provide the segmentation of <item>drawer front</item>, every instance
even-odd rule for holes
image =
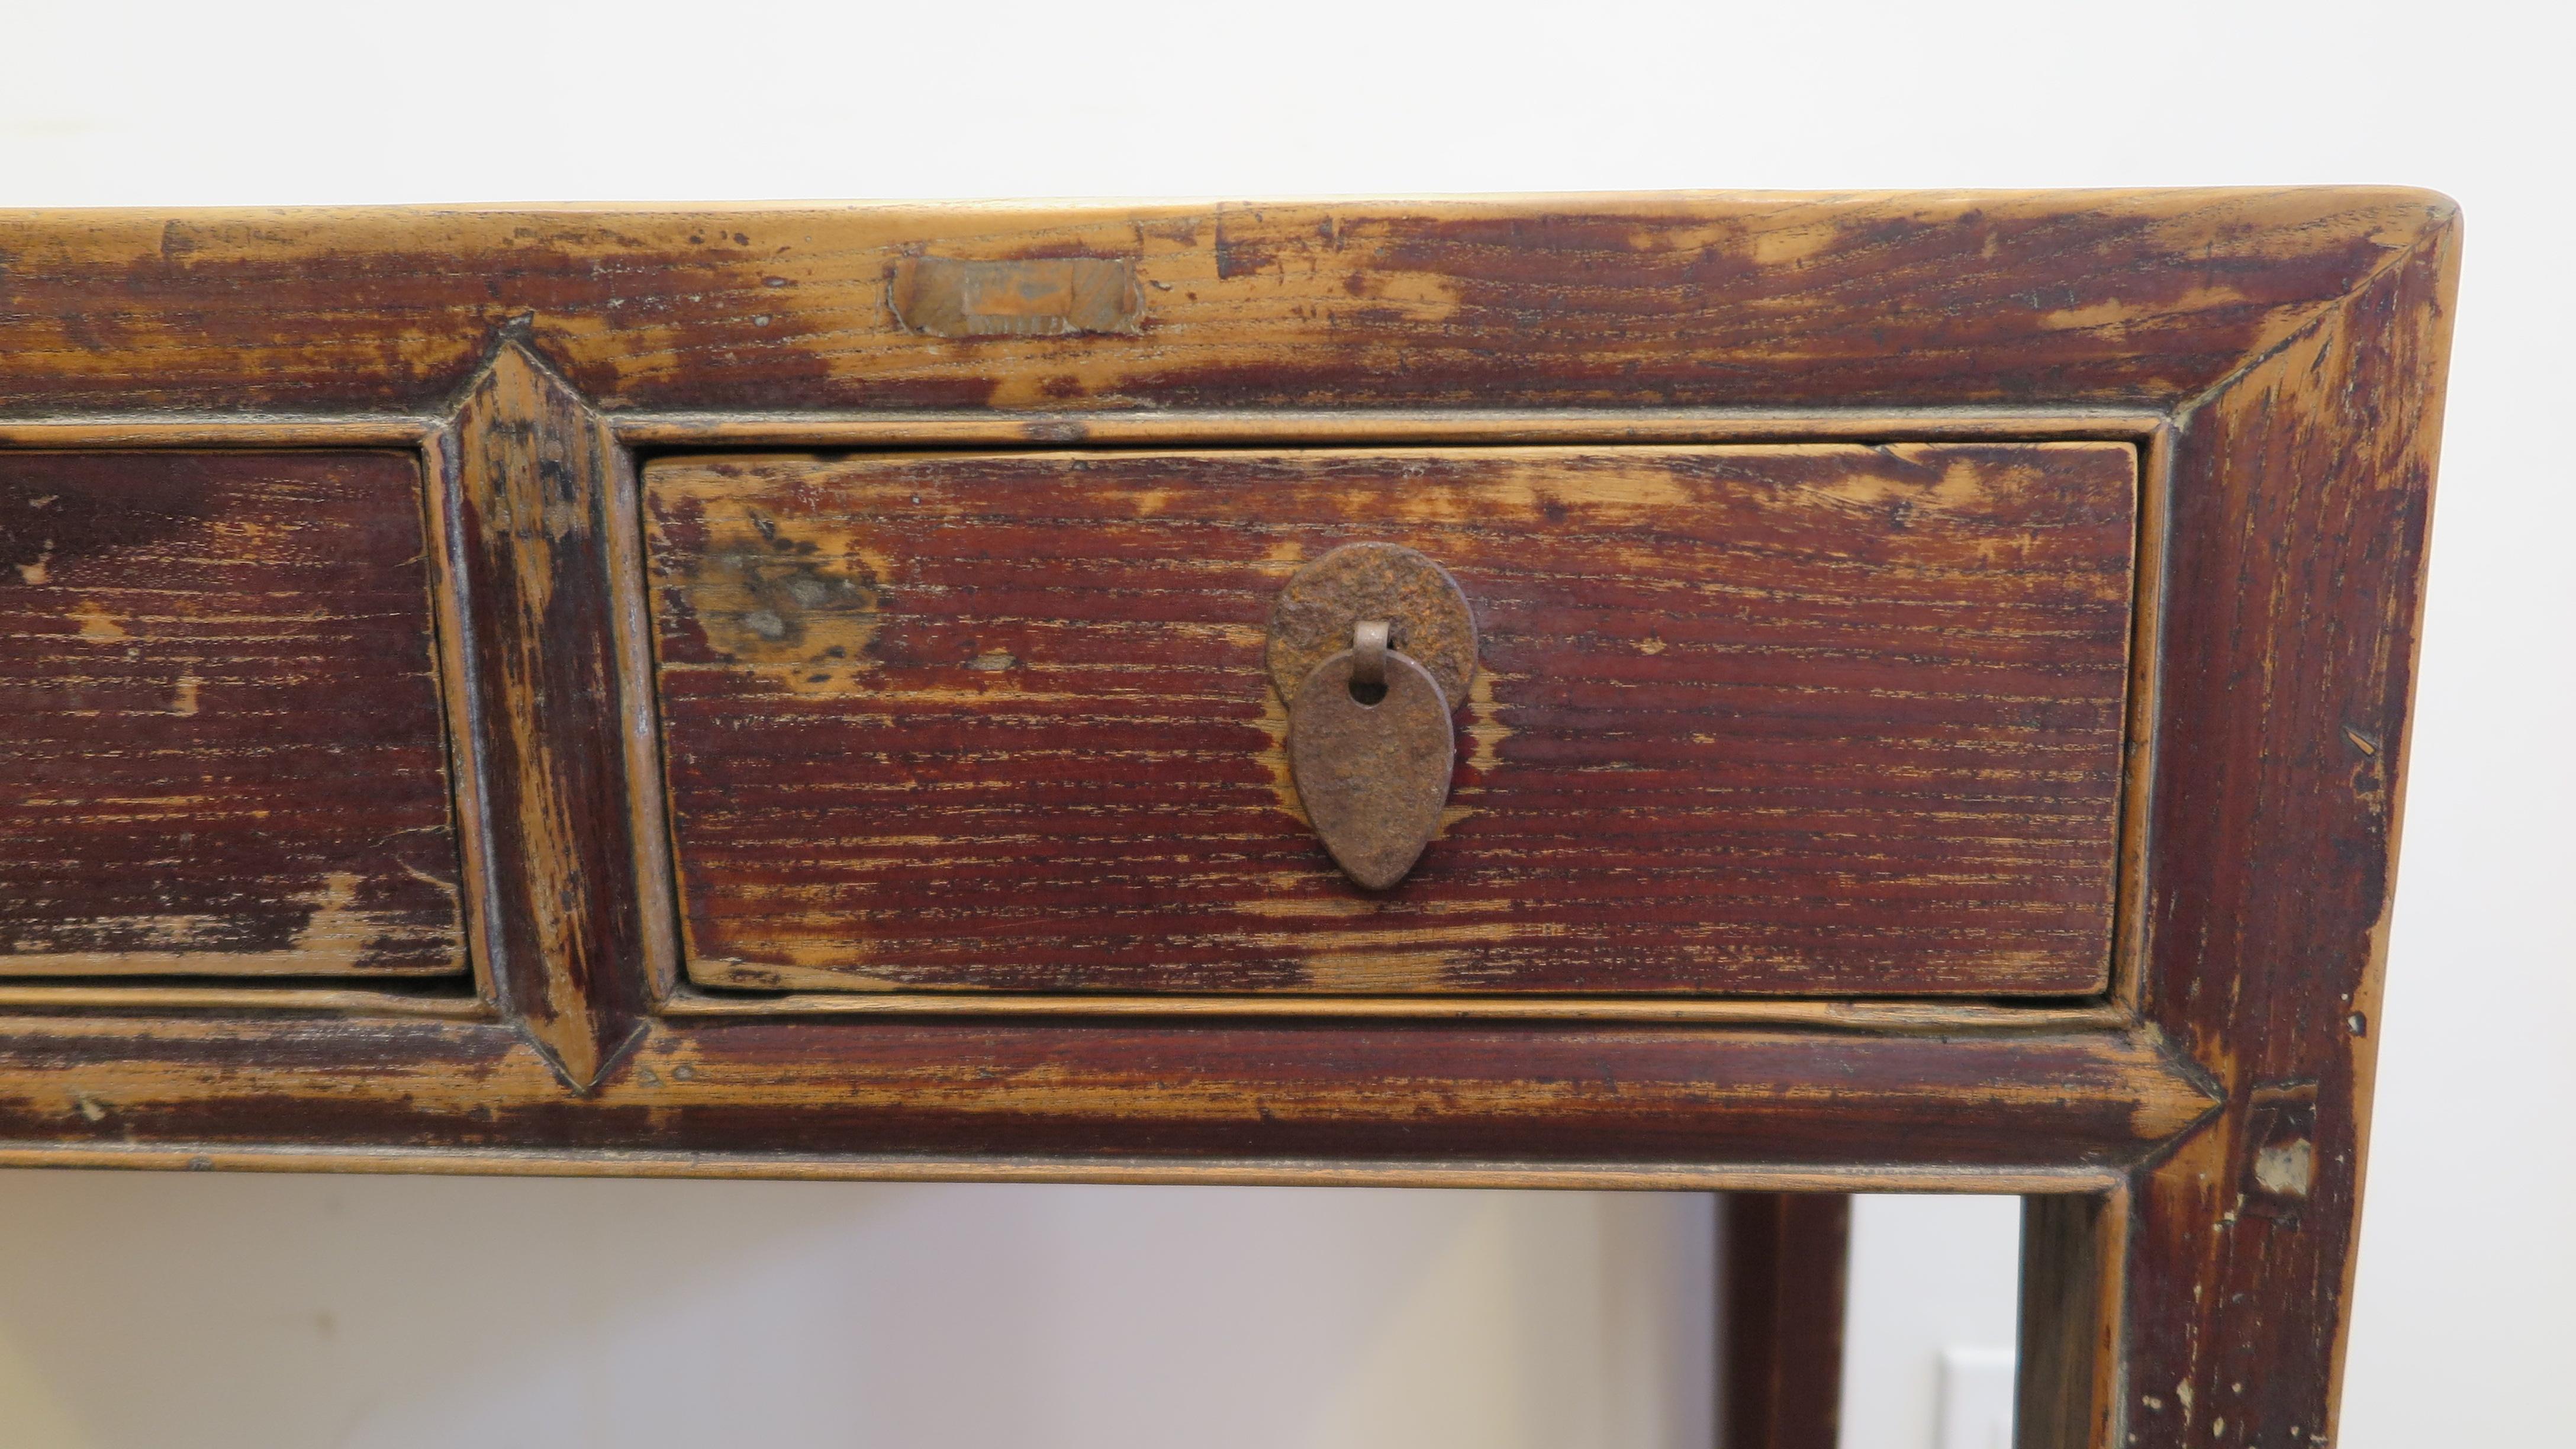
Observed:
[[[0,976],[452,975],[465,969],[417,457],[389,452],[0,453],[0,946]]]
[[[686,969],[699,984],[763,988],[1168,993],[2076,994],[2105,986],[2112,938],[2137,498],[2136,452],[2122,443],[669,457],[643,473],[651,609]],[[1288,716],[1263,669],[1271,604],[1299,564],[1358,540],[1409,545],[1448,567],[1477,617],[1480,669],[1458,708],[1459,754],[1443,828],[1401,886],[1369,894],[1338,874],[1304,821],[1285,757]]]

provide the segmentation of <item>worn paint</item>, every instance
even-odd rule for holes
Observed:
[[[889,563],[847,532],[831,533],[784,523],[754,503],[713,497],[682,525],[704,554],[687,583],[671,585],[685,593],[688,608],[716,659],[749,667],[778,689],[801,695],[837,695],[859,688],[858,676],[879,666],[871,648],[884,604]],[[1015,660],[1005,652],[984,652],[966,661],[966,668],[986,673],[1004,673]]]
[[[1134,260],[1079,257],[992,261],[923,257],[897,262],[888,289],[888,303],[901,325],[910,331],[943,337],[1051,337],[1087,334],[1134,334],[1141,330],[1146,308]]]
[[[2106,975],[2130,617],[2134,452],[2121,444],[2017,447],[1843,446],[666,458],[646,470],[645,518],[685,932],[707,984],[1069,990],[1326,990],[1360,948],[1328,914],[1282,936],[1277,902],[1336,898],[1350,889],[1316,843],[1285,761],[1290,722],[1264,667],[1283,581],[1344,541],[1408,542],[1458,575],[1487,639],[1469,688],[1440,842],[1388,904],[1438,966],[1395,973],[1429,990],[2083,993]],[[743,581],[773,558],[867,584],[846,616],[816,620]],[[1469,948],[1434,940],[1427,913],[1465,903],[1494,908],[1498,924]],[[775,641],[743,626],[759,610],[780,615]],[[817,658],[825,638],[861,660]]]
[[[440,1169],[1846,1187],[2129,1190],[2036,1203],[2063,1242],[2028,1278],[2025,1438],[2102,1449],[2170,1439],[2177,1390],[2246,1443],[2328,1442],[2372,1067],[2414,634],[2460,224],[2441,197],[2379,188],[2252,191],[1705,196],[1239,206],[23,213],[0,218],[12,294],[0,327],[0,443],[324,448],[391,438],[456,397],[508,328],[554,360],[568,388],[668,442],[693,432],[784,442],[1173,440],[1171,422],[1266,444],[1290,427],[1375,444],[1456,407],[1441,436],[1889,436],[1897,411],[1944,431],[2094,436],[2168,424],[2173,540],[2139,705],[2135,971],[2099,1009],[1912,1006],[1892,1038],[1883,1013],[1820,1001],[1811,1029],[1639,1032],[1595,1021],[1494,1031],[1472,1020],[1355,1018],[1324,1002],[1287,1030],[1247,1031],[1232,1017],[1074,1016],[996,1026],[939,997],[945,1017],[676,1020],[647,1027],[632,1062],[575,1099],[520,1023],[403,1019],[396,991],[279,992],[247,1012],[235,987],[18,987],[55,1009],[0,1031],[0,1154],[9,1160]],[[1132,257],[1154,308],[1140,333],[940,339],[905,330],[885,295],[896,262],[934,252],[984,259]],[[497,856],[526,828],[562,830],[600,902],[627,899],[620,778],[580,770],[581,746],[633,721],[588,717],[524,748],[504,707],[493,740]],[[95,587],[130,639],[85,644],[57,594],[29,628],[120,691],[119,727],[202,729],[238,701],[239,675],[209,672],[198,716],[169,714],[172,660],[114,674],[163,621]],[[544,612],[513,611],[508,571],[466,541],[478,648],[531,639],[590,664],[606,558],[572,534]],[[556,1000],[629,1021],[644,969],[607,914],[607,953],[542,962]],[[84,567],[38,495],[0,520],[0,579],[46,588]],[[1543,674],[1505,673],[1504,780],[1558,735]],[[615,696],[602,669],[572,667],[497,680],[586,702]],[[508,795],[521,769],[571,782],[559,816],[522,816]],[[1630,658],[1668,666],[1692,644],[1658,625]],[[1062,666],[1020,642],[990,640],[969,658],[1008,653],[1031,675]],[[528,903],[492,894],[498,937],[519,946]],[[532,422],[596,440],[577,397]],[[1272,825],[1294,833],[1253,765],[1241,785]],[[124,524],[185,530],[186,510],[125,510]],[[204,808],[90,803],[83,820]],[[951,832],[912,827],[880,837],[943,850]],[[2306,1197],[2270,1190],[2295,1182],[2296,1143],[2311,1147]],[[195,915],[183,899],[91,914]],[[124,798],[173,801],[207,792],[147,785]],[[525,887],[509,859],[476,886]]]
[[[908,206],[635,211],[421,210],[20,213],[0,218],[0,251],[15,258],[0,355],[48,361],[0,380],[0,411],[23,415],[32,397],[97,409],[435,409],[478,368],[494,330],[523,315],[575,385],[608,408],[1494,406],[1836,406],[1986,402],[2135,403],[2191,396],[2292,335],[2423,236],[2438,208],[2420,191],[2271,189],[2142,192],[1682,195],[1395,203],[974,208]],[[930,252],[996,262],[1130,259],[1152,313],[1135,335],[989,337],[928,348],[888,297],[901,266]],[[2066,314],[2108,305],[2090,326],[2065,326]],[[322,288],[333,307],[279,306]]]
[[[2362,1139],[2377,1033],[2352,1029],[2376,1012],[2391,903],[2397,800],[2445,360],[2459,254],[2456,214],[2433,204],[2406,252],[2351,288],[2307,330],[2184,410],[2174,459],[2179,536],[2163,634],[2171,659],[2151,723],[2164,764],[2146,824],[2154,848],[2146,915],[2154,924],[2139,990],[2146,1018],[2225,1098],[2197,1135],[2137,1177],[2129,1235],[2089,1266],[2111,1284],[2096,1319],[2062,1325],[2078,1342],[2112,1344],[2131,1382],[2172,1386],[2175,1402],[2211,1408],[2238,1382],[2225,1416],[2230,1441],[2330,1443],[2361,1188]],[[2172,1419],[2103,1408],[2097,1388],[2070,1384],[2097,1408],[2104,1443],[2178,1441]]]
[[[461,910],[452,888],[429,884],[457,874],[422,540],[421,472],[416,461],[391,452],[0,452],[0,587],[0,793],[0,976],[456,975],[465,965]],[[325,901],[339,926],[316,935],[310,922]]]
[[[613,622],[606,592],[606,512],[618,455],[601,419],[519,340],[502,342],[456,417],[452,445],[480,671],[475,679],[490,809],[499,822],[491,864],[497,888],[496,976],[503,1005],[572,1087],[588,1088],[634,1030],[642,934],[626,797]]]

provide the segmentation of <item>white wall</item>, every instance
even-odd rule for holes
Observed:
[[[0,1183],[0,1445],[13,1449],[538,1449],[706,1449],[710,1446],[886,1445],[909,1449],[1123,1449],[1159,1445],[1259,1449],[1610,1446],[1705,1449],[1712,1216],[1699,1196],[278,1177],[16,1173]]]
[[[2572,392],[2567,10],[2538,4],[1567,4],[832,4],[153,4],[12,0],[0,15],[0,204],[1399,193],[1471,190],[2387,181],[2439,186],[2466,204],[2469,240],[2343,1442],[2352,1449],[2564,1439],[2553,1376],[2575,1350],[2576,1250],[2560,1226],[2576,1177],[2559,1108],[2576,1095],[2571,954],[2555,908],[2576,876],[2570,718],[2576,489],[2561,432]],[[148,1177],[0,1175],[0,1445],[676,1444],[684,1442],[1657,1445],[1696,1434],[1705,1216],[1694,1199]],[[1854,1355],[1888,1363],[1886,1413],[1855,1401],[1854,1449],[1915,1449],[1929,1430],[1894,1407],[1935,1346],[1881,1301],[1869,1263],[1996,1263],[1998,1211],[1868,1209]],[[486,1398],[459,1391],[465,1370],[501,1372]]]
[[[1940,1356],[1945,1347],[2010,1352],[2016,1345],[2020,1200],[1987,1196],[1910,1197],[1867,1195],[1854,1203],[1841,1427],[1843,1449],[1986,1449],[1982,1443],[1940,1443],[1934,1434],[1941,1402]]]

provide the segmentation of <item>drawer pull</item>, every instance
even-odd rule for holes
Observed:
[[[1289,703],[1288,751],[1297,790],[1310,821],[1335,863],[1361,888],[1384,891],[1407,875],[1441,821],[1454,764],[1454,732],[1448,700],[1431,674],[1405,654],[1387,648],[1388,622],[1376,619],[1356,626],[1353,647],[1330,657],[1309,674]]]
[[[1291,772],[1308,819],[1337,865],[1364,890],[1387,890],[1405,878],[1440,824],[1456,759],[1452,703],[1463,697],[1476,667],[1475,627],[1463,593],[1445,570],[1424,555],[1397,545],[1368,543],[1340,547],[1298,570],[1273,610],[1267,664],[1288,709],[1287,745]]]

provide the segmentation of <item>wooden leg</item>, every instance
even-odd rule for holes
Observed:
[[[2108,1442],[2117,1408],[2114,1398],[2118,1382],[2116,1309],[2127,1230],[2129,1197],[2123,1194],[2038,1196],[2024,1198],[2015,1440],[2018,1449],[2087,1449]]]
[[[1719,1442],[1727,1449],[1834,1449],[1837,1444],[1850,1227],[1850,1198],[1840,1194],[1730,1194],[1721,1196]]]
[[[2144,1449],[2164,1445],[2238,1445],[2314,1449],[2331,1444],[2352,1230],[2357,1213],[2356,1135],[2345,1120],[2321,1119],[2307,1090],[2257,1094],[2113,1193],[2026,1201],[2018,1449]]]
[[[2458,261],[2456,223],[2441,228],[2181,414],[2171,463],[2178,485],[2161,633],[2152,733],[2157,766],[2136,903],[2135,980],[2122,990],[2176,1066],[2200,1075],[2215,1105],[2194,1133],[2137,1164],[2113,1191],[2034,1205],[2028,1223],[2023,1449],[2318,1449],[2331,1444],[2373,1079],[2423,555],[2420,541],[2440,432],[2426,401],[2437,397]],[[2321,570],[2292,557],[2285,539],[2333,537],[2384,541]],[[2201,773],[2232,745],[2244,754]],[[2340,604],[2319,606],[2329,581]]]

